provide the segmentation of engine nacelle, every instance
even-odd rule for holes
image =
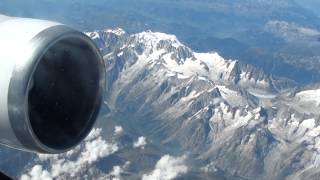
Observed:
[[[67,151],[78,144],[85,138],[92,128],[97,117],[102,100],[105,83],[105,74],[103,59],[99,51],[89,37],[84,34],[59,23],[42,20],[23,18],[15,18],[0,15],[0,143],[18,149],[43,153],[59,153]]]

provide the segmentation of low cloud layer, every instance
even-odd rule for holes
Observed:
[[[170,180],[175,178],[188,172],[188,168],[185,164],[185,156],[179,157],[173,157],[169,155],[164,155],[166,156],[161,157],[161,159],[156,163],[155,168],[153,171],[148,174],[144,174],[142,177],[142,180]]]
[[[126,162],[125,163],[125,164],[121,166],[114,166],[111,172],[107,175],[107,179],[117,180],[121,180],[123,179],[122,175],[128,168],[130,164],[130,162],[128,161]]]
[[[52,180],[53,178],[50,173],[46,170],[43,169],[41,165],[36,165],[29,171],[31,172],[27,172],[29,173],[24,175],[21,177],[21,180]]]
[[[108,143],[101,137],[101,133],[102,129],[98,128],[94,128],[85,140],[78,146],[72,150],[68,152],[62,154],[54,155],[46,155],[40,154],[38,155],[40,163],[36,165],[27,173],[22,175],[21,178],[23,180],[34,180],[43,179],[47,180],[54,179],[61,176],[74,177],[89,166],[98,160],[111,154],[118,150],[118,146],[114,143]],[[50,165],[47,167],[43,166],[46,164]]]
[[[142,136],[138,138],[137,141],[134,142],[133,147],[138,148],[139,147],[144,148],[144,147],[147,143],[146,138]]]
[[[115,126],[114,133],[114,135],[121,135],[123,133],[123,129],[122,126]]]

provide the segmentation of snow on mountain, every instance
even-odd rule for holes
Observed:
[[[235,60],[227,60],[215,52],[195,52],[186,46],[173,35],[148,31],[130,35],[121,29],[110,29],[86,33],[96,42],[103,55],[106,66],[106,87],[103,116],[101,121],[82,144],[73,150],[62,155],[35,155],[21,163],[20,167],[29,167],[29,170],[18,173],[21,178],[30,179],[34,177],[51,178],[92,178],[145,179],[166,176],[168,180],[173,178],[198,179],[304,179],[317,179],[320,174],[320,124],[319,91],[294,86],[289,80],[266,74],[262,70]]]
[[[302,91],[296,94],[296,97],[302,102],[311,102],[315,103],[316,106],[320,106],[320,89],[315,89],[317,90],[308,90]]]
[[[315,111],[310,111],[314,106],[310,104],[302,108],[297,102],[308,101],[308,91],[296,93],[292,85],[284,79],[266,74],[259,69],[249,65],[243,64],[236,60],[226,60],[215,52],[203,53],[194,52],[178,40],[175,36],[149,31],[130,35],[126,33],[113,33],[112,30],[97,31],[101,38],[94,39],[104,54],[105,61],[107,65],[107,83],[106,102],[111,111],[111,116],[115,117],[133,131],[138,131],[151,142],[167,152],[191,153],[204,167],[213,166],[214,172],[249,179],[265,179],[302,178],[301,173],[312,179],[319,171],[317,170],[319,155],[318,149],[320,137],[318,131],[319,117]]]

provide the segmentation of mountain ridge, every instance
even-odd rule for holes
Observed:
[[[119,117],[121,123],[127,123],[135,129],[167,151],[174,153],[188,152],[194,155],[202,163],[207,162],[214,163],[216,168],[228,173],[251,179],[257,178],[264,179],[281,179],[293,176],[288,172],[309,171],[302,166],[317,167],[317,161],[311,160],[318,155],[318,140],[319,108],[312,100],[303,101],[295,90],[299,88],[280,78],[276,78],[266,74],[250,65],[241,64],[237,61],[224,59],[216,53],[197,53],[180,43],[174,36],[149,31],[130,35],[124,33],[118,35],[109,30],[92,32],[110,40],[115,40],[113,45],[107,42],[107,46],[100,46],[101,50],[106,53],[105,59],[107,66],[108,90],[106,100],[113,116]],[[300,159],[299,169],[295,167],[295,158]],[[313,172],[307,175],[311,177],[319,172],[311,168]],[[276,89],[274,84],[282,84],[284,88]],[[288,169],[274,169],[274,166],[285,167]],[[277,152],[282,152],[282,157],[276,156]],[[93,38],[97,43],[102,39]],[[308,159],[316,164],[307,163]],[[311,149],[305,147],[305,142]],[[288,152],[298,153],[292,155]],[[293,140],[290,136],[297,137]]]
[[[96,126],[84,142],[71,151],[58,155],[50,155],[32,154],[2,147],[0,149],[4,157],[11,156],[10,161],[16,161],[15,167],[8,170],[10,175],[26,179],[36,178],[73,178],[77,179],[86,178],[102,179],[114,177],[121,179],[136,179],[157,177],[159,175],[167,176],[166,172],[171,172],[170,177],[180,179],[314,179],[319,176],[320,154],[320,113],[319,86],[299,86],[291,80],[267,74],[260,69],[231,59],[226,59],[215,52],[202,53],[196,52],[182,43],[173,35],[149,31],[133,34],[129,34],[122,29],[117,28],[87,32],[101,50],[106,64],[106,87],[104,103]],[[0,165],[4,169],[10,168],[4,163]]]

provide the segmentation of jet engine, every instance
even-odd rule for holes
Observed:
[[[104,76],[105,71],[103,59],[98,49],[88,36],[82,33],[59,23],[43,20],[12,17],[4,16],[0,15],[0,143],[7,146],[23,150],[42,153],[61,153],[69,150],[81,142],[88,134],[92,128],[96,120],[102,100],[105,83]]]

